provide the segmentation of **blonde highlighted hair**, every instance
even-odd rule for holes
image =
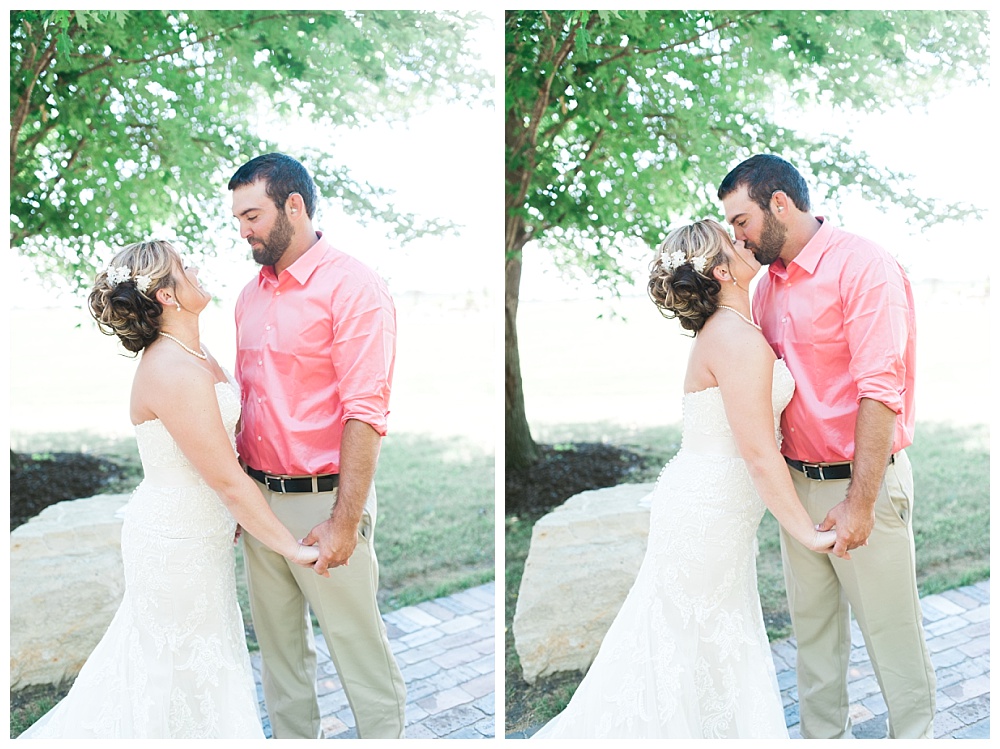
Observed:
[[[127,350],[139,353],[159,336],[162,306],[154,297],[159,288],[172,288],[174,284],[173,270],[179,259],[177,251],[167,241],[151,240],[129,245],[116,254],[107,270],[99,272],[88,298],[89,311],[103,334],[117,336]],[[128,269],[126,280],[117,281],[109,276],[110,269]],[[143,292],[135,282],[138,276],[147,276],[150,282]]]
[[[677,318],[683,328],[697,334],[717,307],[721,284],[713,275],[714,268],[729,263],[723,249],[732,242],[725,228],[713,219],[705,219],[672,230],[657,249],[657,255],[651,263],[647,290],[650,298],[664,316],[671,319]]]

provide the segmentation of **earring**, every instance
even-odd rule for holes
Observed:
[[[182,308],[179,302],[176,303],[176,308],[178,312],[182,311]]]

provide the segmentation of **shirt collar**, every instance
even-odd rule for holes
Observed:
[[[811,275],[815,272],[816,267],[822,257],[830,246],[833,232],[833,225],[822,216],[815,217],[821,222],[820,228],[807,243],[792,262]]]
[[[283,272],[290,275],[301,285],[305,284],[316,269],[330,247],[329,243],[323,238],[323,232],[317,231],[317,242]],[[278,279],[274,271],[274,265],[261,266],[258,279],[260,283],[266,282],[272,285],[278,285]]]

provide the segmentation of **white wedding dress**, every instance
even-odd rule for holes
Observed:
[[[136,425],[136,436],[145,476],[127,504],[121,542],[126,586],[123,600],[107,631],[83,667],[68,695],[19,738],[264,738],[258,712],[256,693],[236,592],[233,542],[236,522],[214,491],[197,475],[159,419]],[[215,385],[221,412],[227,431],[232,435],[241,410],[238,390],[232,381]]]
[[[682,448],[664,468],[653,491],[647,550],[635,583],[607,633],[595,660],[566,709],[531,738],[788,738],[784,713],[762,615],[756,576],[756,531],[765,510],[735,446],[718,387],[684,395]],[[782,360],[775,363],[772,391],[775,437],[780,443],[779,418],[794,392],[794,381]]]

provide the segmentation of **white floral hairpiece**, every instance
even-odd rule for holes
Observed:
[[[126,266],[111,266],[107,273],[107,279],[111,285],[115,286],[124,281],[129,279],[131,275],[131,270]]]
[[[107,279],[112,286],[116,286],[124,281],[130,280],[134,280],[136,287],[141,293],[146,293],[152,282],[151,276],[143,274],[132,278],[129,266],[111,266],[107,273]]]
[[[697,256],[689,259],[684,252],[680,250],[676,250],[669,254],[664,253],[661,257],[661,262],[663,266],[669,270],[675,270],[686,263],[690,263],[695,270],[700,273],[704,271],[708,260],[703,256]]]

